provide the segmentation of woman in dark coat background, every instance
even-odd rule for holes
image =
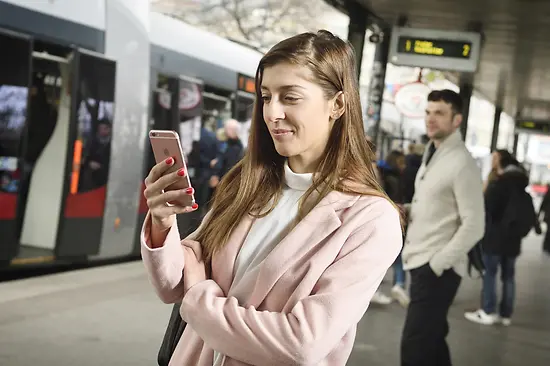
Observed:
[[[483,259],[486,269],[483,279],[483,285],[481,309],[465,314],[466,319],[480,324],[489,325],[500,323],[507,326],[511,324],[511,318],[514,309],[515,295],[515,263],[521,252],[521,244],[523,239],[533,227],[540,233],[540,227],[535,213],[531,196],[525,191],[530,181],[526,171],[512,155],[507,150],[497,150],[494,156],[495,177],[488,184],[485,194],[486,228],[482,246],[483,252]],[[502,289],[502,299],[497,309],[496,283],[499,266],[501,271]]]

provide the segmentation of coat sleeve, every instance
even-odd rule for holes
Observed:
[[[184,292],[183,284],[184,252],[181,243],[180,235],[176,219],[168,234],[165,241],[161,247],[152,248],[151,243],[151,219],[149,211],[144,221],[141,234],[141,253],[143,262],[150,281],[160,299],[167,304],[179,302],[183,298]],[[198,229],[197,229],[183,240],[193,240],[206,221],[209,215],[207,214]]]
[[[258,311],[254,307],[242,308],[235,297],[226,297],[218,285],[210,279],[194,285],[187,293],[182,301],[181,312],[182,317],[210,347],[232,358],[249,364],[276,365],[286,364],[295,365],[316,365],[335,349],[342,339],[361,319],[388,269],[396,259],[402,247],[402,235],[398,213],[388,201],[380,200],[365,216],[361,226],[350,235],[336,259],[324,272],[317,282],[311,295],[298,301],[289,313]]]

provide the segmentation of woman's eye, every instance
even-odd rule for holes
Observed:
[[[263,101],[267,101],[271,98],[268,96],[263,96],[261,97]]]
[[[297,97],[291,96],[287,96],[284,98],[288,101],[294,102],[300,99]]]

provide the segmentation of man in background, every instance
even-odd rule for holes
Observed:
[[[408,231],[402,254],[404,269],[411,272],[410,301],[402,336],[401,349],[401,366],[451,366],[451,358],[446,339],[449,329],[447,313],[455,298],[463,275],[466,271],[467,254],[484,235],[485,216],[480,169],[464,144],[459,127],[462,122],[462,100],[458,94],[450,90],[431,91],[428,97],[425,119],[427,134],[430,140],[426,148],[422,164],[416,176],[415,192],[410,209]]]

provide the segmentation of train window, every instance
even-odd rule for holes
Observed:
[[[153,125],[151,129],[160,129],[177,130],[177,110],[173,102],[177,102],[178,98],[177,94],[178,83],[178,79],[161,74],[157,74],[157,86],[152,95],[152,111]],[[149,154],[145,174],[148,174],[149,170],[155,165],[155,159],[152,151],[149,147]],[[147,145],[149,145],[148,136],[147,138]]]
[[[76,111],[76,120],[77,128],[73,154],[73,171],[70,190],[71,194],[85,192],[100,188],[107,185],[110,161],[112,128],[114,113],[114,97],[116,64],[108,60],[86,54],[81,54],[80,59]]]
[[[203,97],[203,86],[202,82],[188,78],[181,77],[179,81],[178,115],[179,123],[178,129],[181,141],[182,148],[188,159],[193,147],[193,143],[200,140],[200,131],[202,123]]]
[[[179,133],[183,150],[188,159],[192,150],[193,142],[198,140],[200,136],[201,119],[203,102],[202,93],[202,83],[188,78],[182,78],[180,79],[160,74],[157,77],[157,86],[153,93],[152,113],[153,119],[153,129],[168,129],[177,131]],[[151,151],[150,153],[147,172],[154,164],[154,159]],[[190,175],[193,168],[190,165]]]
[[[32,85],[31,87],[29,105],[29,112],[27,117],[26,142],[22,155],[26,163],[30,166],[34,166],[39,158],[50,139],[54,131],[56,125],[58,113],[58,108],[61,90],[61,74],[58,62],[37,58],[33,58],[33,64]]]
[[[28,39],[0,31],[0,49],[3,50],[0,60],[0,192],[16,193],[18,189],[20,176],[19,165],[20,150],[26,119],[31,67],[31,43]]]
[[[234,114],[237,120],[241,122],[245,122],[252,118],[253,108],[255,99],[254,94],[247,93],[241,92],[237,92],[236,97],[234,103],[234,107],[235,111]]]
[[[172,111],[172,102],[177,100],[178,79],[159,74],[158,76],[157,87],[153,94],[153,109],[154,129],[169,129],[173,130],[176,129],[177,121],[177,115],[175,107]]]

